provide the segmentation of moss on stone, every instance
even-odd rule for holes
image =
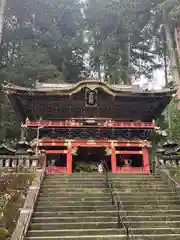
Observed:
[[[178,182],[180,183],[180,167],[171,167],[170,169],[170,173],[173,178]]]
[[[34,173],[30,172],[26,169],[18,169],[17,173],[0,172],[0,204],[1,202],[0,211],[0,239],[8,239],[11,235],[14,230],[19,216],[20,210],[20,208],[22,208],[25,201],[27,192],[30,185],[31,185],[32,181],[34,178]]]

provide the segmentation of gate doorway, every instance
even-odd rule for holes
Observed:
[[[110,156],[106,156],[105,147],[78,147],[77,151],[75,156],[73,156],[73,162],[72,160],[73,166],[73,172],[97,172],[98,170],[98,165],[102,163],[102,161],[105,161],[107,165],[109,170],[111,170],[111,158]]]

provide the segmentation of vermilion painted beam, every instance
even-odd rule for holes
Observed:
[[[78,143],[74,142],[73,144],[72,142],[72,146],[79,147],[77,146],[84,147],[92,147],[90,146],[99,147],[110,147],[110,143],[93,143],[95,144],[91,143]],[[51,146],[60,147],[64,146],[64,143],[48,142],[42,142],[41,144],[41,142],[37,145],[40,146]],[[115,144],[113,144],[117,147],[142,147],[142,144],[125,143],[117,144],[119,143]]]
[[[87,140],[89,139],[85,140],[87,139],[83,140],[84,139],[69,140],[65,139],[67,140],[57,139],[48,139],[45,138],[43,139],[38,140],[41,142],[53,142],[62,143],[66,143],[70,141],[73,143],[73,142],[82,143],[90,142],[105,143],[111,143],[113,142],[114,144],[119,143],[142,143],[145,141],[141,140],[107,140],[109,139],[105,140]]]
[[[90,127],[96,127],[117,128],[143,128],[154,129],[155,127],[155,123],[137,122],[117,122],[107,121],[101,122],[103,121],[98,122],[98,120],[93,120],[97,122],[97,125],[90,125],[90,123],[85,124],[84,122],[78,121],[72,121],[68,120],[66,121],[26,121],[25,126],[30,127],[73,127],[85,127],[83,126]]]
[[[137,168],[135,167],[121,167],[123,168],[118,167],[117,168],[116,172],[119,173],[146,173],[148,172],[144,172],[144,167]]]
[[[116,154],[120,154],[129,155],[140,155],[144,153],[141,151],[130,151],[126,150],[128,151],[116,151]]]
[[[48,154],[67,154],[67,150],[46,150],[44,151]]]
[[[100,140],[72,140],[71,142],[73,147],[79,147],[77,146],[86,147],[110,147],[112,142],[113,142],[114,146],[119,147],[139,147],[146,146],[150,143],[147,141],[118,141]],[[54,139],[42,139],[44,140],[39,140],[39,146],[66,146],[68,142],[69,141]]]

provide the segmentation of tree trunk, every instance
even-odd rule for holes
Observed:
[[[101,65],[99,61],[97,68],[98,76],[98,81],[101,81]]]
[[[2,34],[4,22],[4,17],[6,2],[6,0],[1,0],[0,3],[0,44],[1,46],[2,38]]]
[[[173,39],[171,32],[170,27],[168,23],[165,23],[164,26],[165,31],[167,40],[167,44],[169,55],[171,70],[173,78],[173,80],[179,87],[180,85],[180,78],[178,70],[178,63],[176,53],[176,49],[175,51]]]
[[[175,29],[175,36],[176,46],[178,58],[179,64],[180,62],[180,26],[177,26]]]

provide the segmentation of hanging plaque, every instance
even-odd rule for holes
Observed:
[[[90,89],[86,89],[85,94],[85,103],[86,107],[96,107],[97,105],[97,89],[92,90]]]

